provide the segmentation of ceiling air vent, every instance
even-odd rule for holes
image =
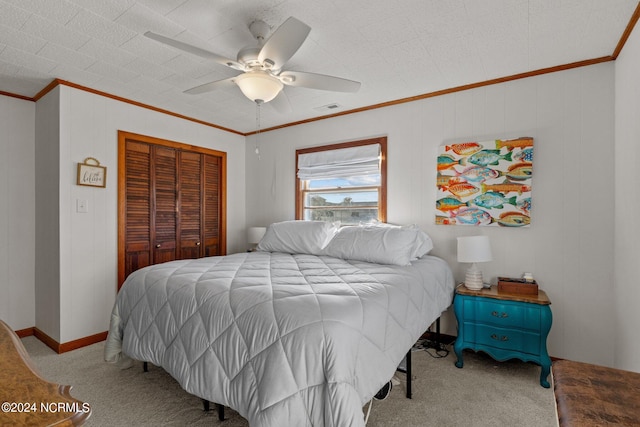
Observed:
[[[314,107],[315,110],[320,111],[331,111],[336,110],[341,108],[341,105],[340,105],[336,103],[332,103],[322,106],[318,107]]]

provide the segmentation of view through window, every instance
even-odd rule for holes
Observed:
[[[307,149],[297,150],[297,192],[296,196],[297,206],[297,219],[331,221],[339,221],[343,224],[355,224],[377,220],[386,221],[386,138],[376,138],[369,140],[357,141]]]

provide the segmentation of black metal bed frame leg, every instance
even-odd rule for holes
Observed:
[[[218,404],[216,404],[217,411],[218,415],[218,419],[221,421],[224,421],[224,405]],[[210,403],[207,399],[202,399],[202,402],[204,407],[204,411],[207,412],[210,410]]]
[[[407,354],[406,357],[406,397],[410,399],[412,398],[411,382],[412,380],[412,371],[411,356],[412,350],[410,349]]]
[[[412,368],[411,357],[412,349],[410,349],[407,354],[405,359],[406,361],[406,397],[410,399],[412,398]],[[440,329],[440,316],[436,320],[436,337],[437,351],[442,349]]]
[[[220,421],[224,421],[224,405],[216,404],[217,408],[218,418]],[[207,412],[210,410],[210,403],[209,401],[205,399],[201,399],[203,404],[204,411]],[[148,362],[144,361],[146,362],[143,362],[143,370],[144,372],[148,372]]]
[[[406,397],[410,399],[412,398],[412,368],[411,357],[412,349],[410,349],[406,355]],[[440,316],[436,320],[436,337],[437,351],[442,349],[440,329]]]

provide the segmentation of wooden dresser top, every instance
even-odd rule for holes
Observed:
[[[496,299],[532,303],[544,305],[548,305],[552,303],[545,292],[539,289],[537,295],[515,294],[509,293],[505,293],[498,291],[498,287],[494,285],[489,288],[484,288],[480,290],[471,290],[465,287],[464,284],[459,284],[456,289],[456,293],[463,295],[471,295]]]

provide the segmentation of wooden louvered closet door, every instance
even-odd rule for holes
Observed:
[[[178,233],[179,239],[179,259],[196,258],[204,256],[214,256],[219,254],[220,191],[220,158],[215,156],[182,151],[180,155],[179,200],[178,204],[179,218]]]
[[[204,199],[203,204],[204,208],[203,231],[204,251],[203,256],[214,256],[220,254],[223,249],[221,249],[222,240],[221,235],[222,229],[218,225],[221,221],[220,214],[222,211],[221,200],[222,202],[221,190],[223,187],[221,180],[222,176],[222,158],[210,155],[204,155],[203,188]]]
[[[151,238],[153,253],[152,264],[171,261],[179,258],[176,252],[177,240],[177,208],[176,191],[177,179],[176,150],[158,146],[151,146],[151,169],[152,183],[150,195],[151,203],[150,215],[151,229]]]
[[[151,206],[151,147],[147,144],[128,142],[125,157],[125,179],[126,183],[125,204],[125,216],[126,220],[124,234],[125,269],[127,273],[152,264],[151,233],[151,222],[150,218]]]
[[[202,163],[201,159],[202,155],[198,153],[180,152],[180,173],[178,197],[179,213],[178,235],[179,237],[179,257],[183,259],[190,258],[197,258],[201,257],[202,237],[201,231],[202,227],[203,208],[202,199]]]
[[[224,254],[225,217],[224,212],[224,187],[225,153],[192,147],[121,132],[119,136],[119,270],[119,287],[130,273],[145,266],[179,259],[196,258]]]

